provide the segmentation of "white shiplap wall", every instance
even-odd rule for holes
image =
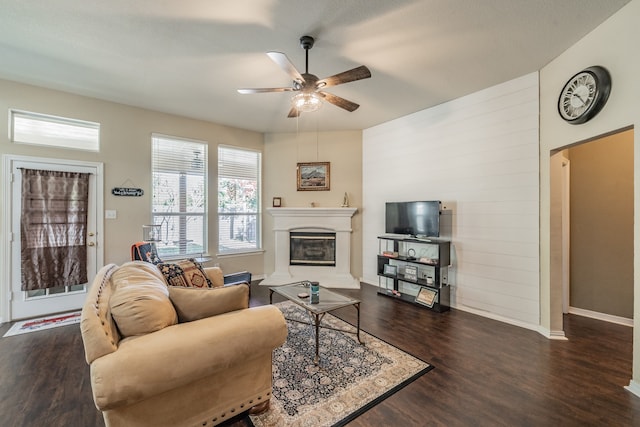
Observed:
[[[439,200],[451,211],[454,265],[450,275],[452,279],[452,306],[533,329],[539,324],[539,109],[538,73],[533,73],[455,100],[367,129],[363,133],[363,277],[365,282],[377,285],[376,266],[377,236],[384,233],[384,205],[386,201]]]

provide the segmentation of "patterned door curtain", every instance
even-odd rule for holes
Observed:
[[[21,253],[21,290],[27,291],[87,283],[87,253],[86,246],[89,174],[83,173],[41,170],[22,169]]]

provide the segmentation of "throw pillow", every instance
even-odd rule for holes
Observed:
[[[140,261],[134,261],[122,265],[111,275],[111,284],[113,292],[109,300],[111,314],[123,338],[151,333],[177,323],[177,314],[170,300],[167,287],[156,266],[152,264]]]
[[[173,286],[205,288],[211,288],[212,284],[203,269],[201,264],[192,258],[190,259],[178,260],[172,263],[161,263],[157,265],[163,275],[168,285]]]
[[[149,262],[153,264],[157,264],[161,262],[161,260],[157,252],[156,247],[154,243],[146,242],[138,242],[133,244],[131,249],[132,253],[132,260],[137,260]]]
[[[169,296],[173,304],[178,315],[179,322],[187,322],[201,319],[232,311],[248,308],[249,304],[249,285],[241,284],[224,287],[216,287],[209,289],[190,288],[169,286]]]

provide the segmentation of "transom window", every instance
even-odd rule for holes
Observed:
[[[207,253],[206,233],[207,203],[207,143],[168,136],[153,134],[152,139],[152,216],[153,224],[160,225],[160,235],[156,246],[160,257],[181,257]]]
[[[257,151],[224,146],[219,146],[218,151],[218,218],[219,236],[218,249],[220,254],[256,251],[261,248],[260,193],[261,161],[261,153]]]
[[[100,123],[98,123],[17,110],[10,110],[10,124],[11,140],[15,143],[19,143],[48,146],[52,147],[78,149],[99,152]]]

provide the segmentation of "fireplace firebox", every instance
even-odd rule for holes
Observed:
[[[300,231],[289,233],[290,247],[290,265],[305,266],[336,266],[336,234],[332,232],[308,232]]]

